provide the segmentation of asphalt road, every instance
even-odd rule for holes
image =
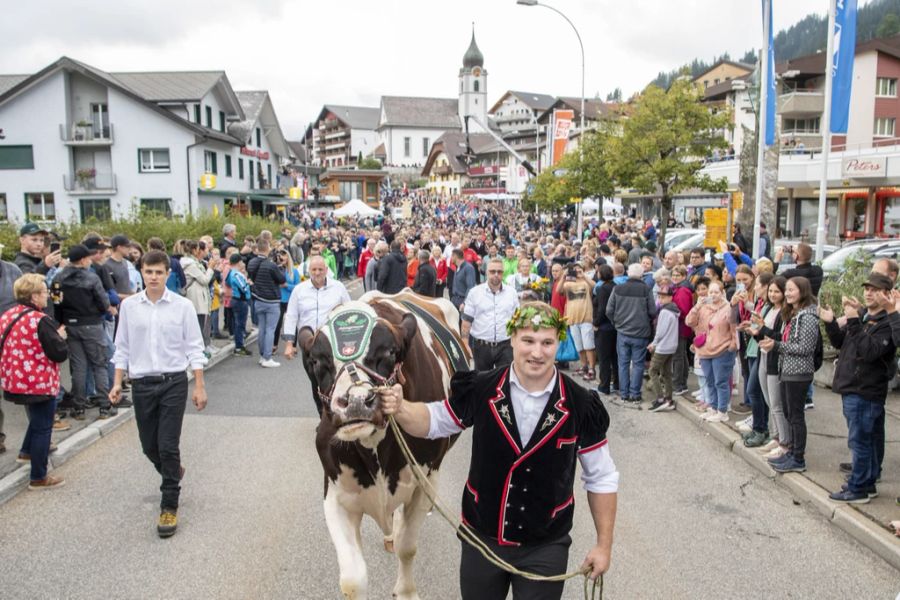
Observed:
[[[316,419],[308,382],[297,361],[269,370],[260,368],[252,358],[231,358],[206,375],[211,405],[203,414],[189,408],[181,441],[186,469],[177,535],[162,541],[155,534],[159,478],[140,451],[133,421],[58,469],[68,485],[56,491],[23,493],[0,508],[0,591],[2,598],[235,598],[339,599],[337,565],[322,513],[322,472],[312,443]],[[894,599],[900,591],[900,574],[808,508],[794,505],[789,495],[675,413],[654,414],[611,406],[610,446],[622,476],[612,569],[606,578],[606,599],[659,598],[676,599],[843,598]],[[415,569],[422,599],[457,598],[458,540],[436,513],[425,521]],[[380,532],[368,519],[363,526],[363,544],[369,567],[370,599],[389,598],[397,570],[393,556],[383,552]],[[441,474],[441,487],[451,503],[458,503],[468,465],[470,440],[468,432],[450,453]],[[575,568],[591,544],[593,529],[583,496],[578,494],[570,567]],[[565,598],[581,598],[581,582],[575,579],[567,588]]]

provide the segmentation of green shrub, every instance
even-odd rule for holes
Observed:
[[[241,240],[244,235],[257,235],[265,228],[277,234],[285,224],[279,221],[272,221],[259,217],[246,217],[237,215],[223,216],[208,215],[168,218],[156,212],[146,212],[126,219],[106,221],[93,221],[83,224],[58,223],[52,227],[53,231],[67,238],[62,244],[64,251],[84,238],[87,233],[94,232],[104,236],[123,234],[145,246],[149,237],[160,237],[170,250],[177,239],[197,239],[204,235],[210,235],[217,241],[221,239],[223,226],[227,223],[235,223],[237,230],[237,239]],[[4,246],[3,259],[10,260],[19,249],[18,228],[16,224],[0,225],[0,243]]]
[[[826,276],[820,289],[819,298],[820,305],[834,310],[836,316],[841,316],[843,312],[841,301],[843,296],[854,297],[862,301],[863,283],[867,280],[872,268],[872,257],[861,251],[860,253],[848,257],[842,269],[836,273]]]

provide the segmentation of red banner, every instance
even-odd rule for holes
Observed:
[[[565,152],[569,137],[569,133],[571,129],[574,118],[574,110],[564,110],[556,109],[553,115],[553,144],[552,149],[551,165],[557,164]]]

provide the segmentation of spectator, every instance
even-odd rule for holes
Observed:
[[[420,250],[418,257],[419,264],[415,279],[412,287],[413,291],[419,294],[430,297],[436,297],[436,291],[437,273],[435,268],[430,261],[430,254],[428,250]]]
[[[110,241],[110,252],[109,256],[103,264],[111,276],[112,282],[117,295],[120,300],[136,292],[132,286],[132,279],[127,258],[130,254],[131,250],[131,242],[125,235],[114,235]]]
[[[713,402],[708,394],[706,384],[706,380],[695,342],[705,342],[705,335],[707,331],[698,327],[693,327],[691,333],[692,342],[690,347],[690,351],[693,356],[693,372],[697,376],[699,389],[691,393],[697,404],[694,409],[702,413],[706,412]],[[697,281],[695,288],[695,299],[693,306],[703,302],[708,296],[709,279],[705,277],[700,277]]]
[[[781,458],[768,460],[777,472],[802,472],[806,470],[805,451],[807,435],[804,408],[807,391],[812,381],[815,370],[814,357],[819,336],[818,310],[809,280],[798,276],[788,280],[785,287],[785,306],[782,312],[782,329],[779,333],[763,329],[766,339],[760,340],[760,348],[770,351],[774,349],[779,353],[778,373],[781,384],[781,392],[791,430],[792,449]]]
[[[227,289],[231,291],[229,300],[231,316],[230,329],[235,340],[235,348],[233,353],[238,356],[251,356],[252,354],[244,345],[247,319],[251,300],[251,290],[246,278],[244,261],[239,253],[234,249],[228,258],[229,266],[225,279]]]
[[[403,242],[399,239],[395,239],[390,246],[390,252],[383,258],[378,266],[377,277],[377,290],[386,294],[394,294],[399,292],[406,287],[407,279],[407,260],[403,252]]]
[[[92,372],[96,388],[100,419],[106,419],[114,414],[108,398],[107,353],[107,340],[102,321],[110,305],[108,296],[98,276],[91,270],[92,252],[83,245],[79,244],[71,247],[68,252],[69,263],[53,281],[53,294],[59,321],[67,328],[67,341],[72,379],[72,393],[83,402],[87,400],[86,383],[88,371]]]
[[[583,268],[579,263],[568,267],[565,278],[559,284],[566,297],[565,318],[582,366],[580,374],[585,381],[592,382],[596,379],[595,365],[596,359],[593,326],[593,308],[591,295],[594,283],[585,276]]]
[[[501,366],[508,365],[512,362],[512,348],[506,326],[519,306],[519,300],[514,288],[503,284],[503,262],[496,258],[489,261],[487,273],[487,281],[471,288],[464,299],[464,310],[461,316],[461,336],[464,344],[473,356],[475,371],[488,371]],[[458,272],[454,285],[459,285],[462,279],[470,277],[468,269],[474,271],[474,267],[466,261],[462,261],[467,265],[467,270]]]
[[[18,457],[18,462],[31,462],[29,490],[51,489],[64,485],[64,480],[47,474],[48,458],[57,396],[60,391],[59,364],[67,359],[66,329],[43,312],[47,308],[49,296],[44,276],[36,273],[23,275],[14,284],[14,295],[18,303],[0,316],[0,377],[5,400],[26,406],[28,425]]]
[[[744,446],[752,448],[766,445],[769,441],[769,424],[770,416],[769,405],[763,392],[764,383],[760,377],[761,351],[755,338],[748,327],[754,314],[761,316],[767,304],[768,287],[775,275],[766,273],[754,279],[745,264],[741,265],[738,272],[739,286],[743,283],[747,286],[744,292],[739,292],[731,299],[739,324],[739,338],[742,356],[747,365],[747,371],[742,373],[745,382],[744,389],[745,402],[749,401],[752,413],[748,420],[739,423],[739,429],[743,434]],[[752,286],[752,294],[748,294]]]
[[[282,326],[290,297],[295,287],[301,283],[301,279],[299,271],[293,264],[292,257],[288,250],[280,250],[275,253],[275,261],[284,273],[286,282],[285,286],[281,288],[281,295],[280,314],[276,328],[273,349],[273,353],[277,353],[277,345],[282,335]]]
[[[375,246],[373,256],[367,264],[364,279],[364,289],[367,291],[372,291],[377,289],[377,270],[381,262],[388,251],[388,244],[382,241],[378,241]]]
[[[453,305],[462,313],[464,310],[464,302],[470,291],[476,284],[475,268],[469,262],[464,259],[463,250],[457,249],[452,252],[452,259],[456,269],[453,281],[450,300]],[[505,271],[505,260],[504,262],[504,273]]]
[[[417,275],[420,262],[419,255],[420,248],[417,242],[412,248],[408,250],[410,257],[407,261],[406,272],[406,287],[412,288]]]
[[[672,361],[678,346],[680,312],[677,305],[673,303],[673,290],[667,285],[661,285],[658,290],[659,312],[656,327],[655,337],[647,349],[652,355],[649,371],[650,375],[650,388],[653,393],[653,404],[650,408],[651,412],[669,411],[676,409],[673,400],[672,377]]]
[[[34,273],[45,275],[54,267],[58,266],[61,260],[61,254],[59,250],[48,252],[46,246],[46,240],[49,232],[35,223],[27,222],[21,227],[19,232],[20,250],[14,258],[14,263],[23,274]]]
[[[804,277],[809,281],[811,288],[813,299],[817,298],[820,290],[824,275],[821,267],[817,265],[812,265],[813,249],[809,244],[804,243],[800,243],[795,246],[790,248],[791,253],[796,261],[796,266],[781,273],[780,274],[789,280],[794,277]],[[774,264],[775,271],[777,274],[785,252],[785,247],[781,246],[776,249]]]
[[[679,309],[679,331],[678,346],[673,357],[673,395],[682,395],[688,393],[687,382],[688,374],[690,367],[690,357],[689,348],[693,339],[693,331],[685,323],[685,318],[694,305],[694,296],[692,288],[687,280],[687,270],[683,265],[678,264],[671,269],[671,282],[674,287],[673,294],[673,301]]]
[[[209,287],[214,278],[216,263],[212,263],[208,266],[204,265],[202,261],[205,252],[196,240],[186,240],[183,245],[185,254],[180,261],[187,282],[184,295],[194,307],[201,333],[204,337],[205,351],[209,359],[210,351],[210,342],[205,333],[209,330],[207,323],[209,318],[211,301]]]
[[[515,254],[515,247],[511,244],[507,244],[504,249],[504,257],[503,261],[504,267],[503,280],[506,281],[509,276],[515,274],[518,269],[518,259]]]
[[[436,244],[431,248],[432,258],[432,263],[436,270],[436,297],[443,298],[446,287],[448,272],[448,266],[447,262],[443,257],[440,247]],[[487,265],[488,261],[486,260],[482,263]]]
[[[641,389],[646,351],[652,336],[652,323],[657,313],[651,289],[642,282],[643,269],[639,263],[629,264],[627,281],[615,287],[607,306],[607,315],[617,329],[617,352],[619,364],[619,388],[622,401],[636,407],[642,402]]]
[[[357,267],[357,277],[364,279],[368,263],[373,257],[376,244],[376,239],[371,238],[366,241],[365,248],[360,255]],[[368,291],[369,287],[365,287],[366,291]]]
[[[742,254],[751,255],[750,244],[742,233],[740,223],[733,223],[733,242],[740,250]]]
[[[852,456],[852,467],[845,487],[829,495],[831,500],[856,504],[869,502],[870,498],[877,493],[876,482],[881,476],[881,466],[878,454],[878,421],[883,415],[888,387],[896,372],[895,359],[896,348],[893,341],[891,321],[897,318],[895,299],[890,295],[894,284],[888,276],[872,272],[864,286],[864,309],[847,301],[844,305],[845,327],[839,327],[831,310],[819,309],[819,313],[826,324],[826,331],[833,346],[839,350],[832,388],[834,392],[841,394],[844,414],[849,430],[848,443]]]
[[[701,247],[691,249],[690,258],[690,267],[688,270],[688,277],[692,286],[696,287],[696,280],[699,278],[709,276],[706,272],[708,266],[709,266],[705,259],[705,249]]]
[[[599,280],[593,289],[593,319],[595,342],[595,347],[597,351],[597,360],[599,368],[598,377],[598,392],[605,395],[609,395],[613,389],[618,390],[618,364],[616,348],[616,331],[614,325],[607,315],[607,306],[615,285],[613,281],[613,268],[605,264],[598,267]]]
[[[229,248],[236,247],[236,225],[227,222],[223,227],[222,234],[223,232],[223,238],[219,246],[220,256],[225,257]]]
[[[273,368],[280,367],[280,363],[272,359],[272,349],[275,344],[274,339],[275,330],[280,314],[281,288],[287,284],[284,274],[278,266],[268,258],[270,250],[269,241],[261,235],[256,245],[256,253],[247,266],[253,302],[259,325],[258,343],[260,355],[260,365],[266,368]]]
[[[521,258],[518,262],[518,272],[505,278],[504,283],[509,286],[514,288],[521,300],[525,299],[538,300],[542,300],[532,294],[531,284],[537,282],[539,279],[538,275],[532,272],[532,268],[531,261],[526,258]]]
[[[129,247],[127,257],[127,263],[129,274],[129,278],[133,292],[137,293],[143,290],[143,281],[139,271],[142,258],[144,253],[143,246],[138,242],[132,241]]]
[[[759,247],[756,254],[753,256],[758,260],[764,258],[771,259],[772,244],[771,239],[767,231],[766,225],[764,222],[760,222],[759,226],[760,232],[760,238]]]
[[[727,422],[731,391],[730,381],[737,351],[736,322],[730,306],[726,299],[721,282],[713,281],[708,285],[708,297],[694,307],[686,318],[686,324],[694,328],[700,338],[700,344],[696,336],[694,344],[701,359],[710,406],[702,418],[712,422]]]
[[[14,292],[14,284],[23,274],[21,270],[15,264],[6,261],[0,260],[0,314],[17,304],[17,301]],[[2,430],[2,424],[0,424],[0,430]]]

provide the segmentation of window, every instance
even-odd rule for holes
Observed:
[[[875,118],[874,136],[879,137],[895,137],[895,130],[896,118]]]
[[[409,137],[404,137],[404,156],[406,157],[410,157],[411,153],[411,138]]]
[[[55,221],[55,211],[54,196],[52,192],[40,192],[36,193],[25,193],[26,220],[33,221]]]
[[[225,114],[223,111],[219,111],[219,129],[221,132],[225,132]]]
[[[816,118],[800,119],[792,119],[788,118],[784,119],[784,124],[783,129],[785,133],[797,133],[802,134],[804,133],[815,134],[820,132],[820,117],[814,117]]]
[[[261,133],[260,128],[256,128],[255,132],[256,134],[256,145],[258,148],[261,147]]]
[[[110,220],[111,214],[110,203],[110,199],[82,199],[80,202],[81,222],[85,223],[91,220],[102,221],[106,221]]]
[[[476,79],[474,82],[474,92],[479,92],[480,88],[480,84],[479,80]]]
[[[106,104],[98,103],[91,103],[92,127],[94,138],[105,139],[110,139],[110,129],[108,112],[108,108]]]
[[[201,105],[197,104],[198,105],[194,105],[194,119],[195,123],[200,124],[201,122]]]
[[[893,97],[897,96],[897,78],[877,78],[876,93],[877,96]]]
[[[272,168],[271,164],[267,164],[267,180],[270,187],[272,186]]]
[[[142,198],[140,201],[141,211],[153,211],[168,217],[172,217],[171,206],[171,199],[151,198]]]
[[[29,145],[4,145],[0,147],[0,170],[5,169],[34,169],[33,151],[33,147]]]
[[[239,158],[238,161],[238,175],[240,180],[244,180],[244,163],[243,159]]]
[[[8,213],[7,198],[5,193],[0,193],[0,222],[4,222],[8,221]]]
[[[254,189],[254,165],[252,160],[248,160],[249,185],[249,189]]]
[[[212,107],[206,105],[205,110],[206,125],[208,128],[212,128]]]
[[[169,149],[139,149],[139,172],[143,173],[164,172],[170,172]]]
[[[427,157],[429,155],[430,147],[430,142],[429,138],[425,137],[427,138],[423,138],[422,143],[422,154]]]
[[[208,151],[204,151],[204,170],[208,173],[217,174],[217,153],[213,151]]]
[[[225,175],[231,178],[232,174],[232,157],[226,154],[224,158],[225,158]]]

